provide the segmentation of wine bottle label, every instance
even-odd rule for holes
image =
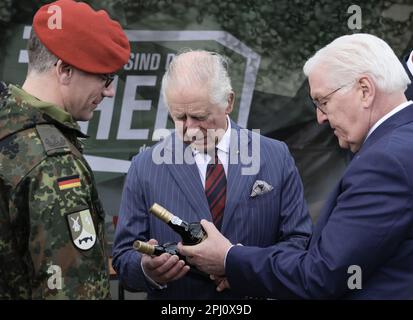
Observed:
[[[177,216],[173,216],[171,220],[171,223],[176,225],[180,225],[182,222],[182,220],[178,217]]]

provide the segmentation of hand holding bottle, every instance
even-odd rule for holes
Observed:
[[[158,256],[154,256],[147,254],[143,254],[141,260],[143,269],[145,273],[148,277],[154,281],[159,284],[165,284],[172,281],[176,280],[182,277],[189,271],[190,267],[186,265],[184,261],[179,259],[178,255],[172,255],[166,252]],[[147,242],[153,245],[158,245],[156,240],[152,239]]]
[[[163,207],[156,203],[155,202],[149,210],[149,211],[159,219],[165,222],[172,229],[181,236],[183,245],[195,245],[203,241],[207,236],[204,229],[199,222],[195,222],[189,223],[181,219],[177,216],[173,214]]]
[[[215,275],[221,276],[225,275],[225,259],[228,252],[232,246],[232,243],[218,231],[214,224],[203,219],[200,223],[207,234],[207,238],[203,241],[196,245],[191,246],[180,243],[178,245],[178,249],[179,253],[185,256],[188,263],[194,266],[205,273]]]
[[[171,255],[177,255],[179,259],[187,263],[186,257],[181,255],[178,251],[176,242],[170,242],[160,245],[150,244],[152,243],[135,240],[133,246],[134,249],[144,254],[152,256],[159,256],[164,253],[168,253]],[[191,267],[189,271],[193,274],[200,276],[206,279],[210,279],[209,275],[201,271],[194,267]]]

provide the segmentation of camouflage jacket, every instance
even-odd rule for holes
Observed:
[[[0,299],[109,299],[109,282],[107,258],[105,252],[104,223],[104,213],[98,197],[92,172],[81,153],[82,147],[78,137],[85,137],[80,131],[77,124],[70,115],[55,106],[40,101],[16,86],[10,86],[0,94]]]

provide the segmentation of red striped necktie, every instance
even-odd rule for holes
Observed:
[[[224,167],[220,162],[218,158],[217,149],[215,149],[215,159],[210,162],[207,167],[205,187],[205,191],[213,221],[217,228],[219,229],[221,228],[223,216],[225,208],[226,198],[226,184],[227,184]]]

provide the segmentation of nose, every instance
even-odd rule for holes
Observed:
[[[185,123],[185,127],[188,128],[198,128],[199,126],[198,121],[195,119],[189,116],[186,119]]]
[[[316,110],[317,120],[317,121],[320,125],[328,121],[328,118],[326,114],[322,112],[317,108]]]
[[[115,94],[115,90],[112,83],[111,85],[110,83],[109,87],[105,88],[104,89],[102,93],[103,97],[109,97],[109,98],[114,96]]]

